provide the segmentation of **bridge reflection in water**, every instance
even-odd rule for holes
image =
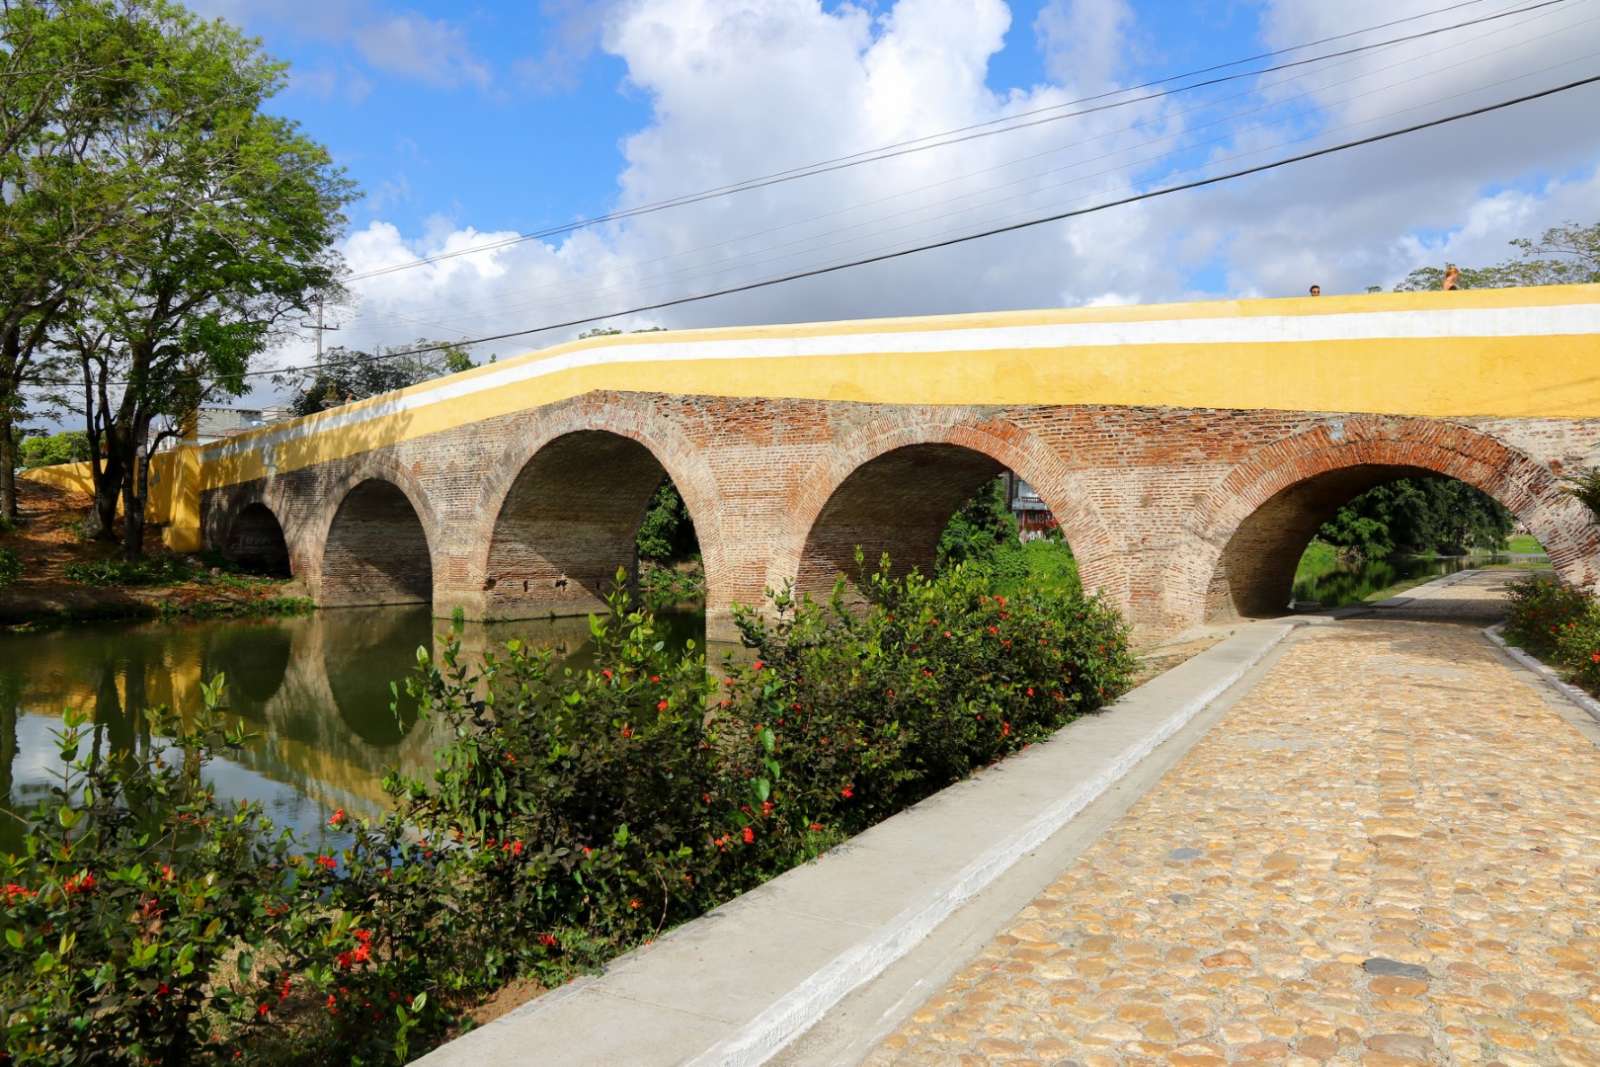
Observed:
[[[34,633],[0,635],[0,794],[21,810],[59,780],[60,764],[52,736],[66,707],[90,712],[92,744],[102,752],[148,749],[152,741],[147,710],[163,704],[189,715],[201,706],[200,683],[220,673],[226,676],[226,710],[256,735],[243,750],[213,763],[209,772],[220,797],[262,801],[275,821],[314,837],[324,831],[327,812],[338,806],[354,813],[376,814],[386,802],[380,783],[389,769],[426,773],[441,735],[431,723],[418,723],[417,708],[403,693],[419,647],[434,647],[446,622],[435,620],[425,606],[336,609],[288,619],[113,623]],[[584,666],[593,654],[586,617],[467,625],[462,644],[469,657],[511,637],[560,649],[569,665]],[[703,616],[679,615],[662,618],[665,639],[676,646],[703,641]],[[0,817],[0,849],[17,848],[21,837],[14,819]],[[402,696],[397,715],[391,708],[390,682],[397,682]]]

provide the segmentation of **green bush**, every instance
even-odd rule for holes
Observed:
[[[84,721],[69,715],[60,746],[75,770],[27,816],[26,853],[4,858],[6,945],[0,947],[0,996],[9,1009],[4,1044],[15,1063],[391,1062],[446,1035],[466,1007],[519,974],[553,985],[699,914],[1058,727],[1122,691],[1132,665],[1123,624],[1102,602],[1043,589],[996,596],[983,573],[960,566],[936,578],[890,578],[886,564],[862,582],[871,601],[862,612],[846,610],[842,583],[827,605],[775,595],[776,622],[742,611],[738,622],[757,659],[710,679],[701,652],[669,653],[648,611],[633,611],[620,592],[591,624],[596,666],[578,671],[515,641],[469,666],[453,629],[436,661],[423,649],[407,689],[449,736],[430,777],[386,779],[393,810],[381,820],[330,819],[337,839],[311,850],[275,828],[256,804],[219,805],[201,773],[207,759],[244,741],[219,727],[220,678],[205,688],[206,709],[194,727],[162,720],[173,740],[143,754],[83,755]]]
[[[14,583],[21,575],[22,571],[22,564],[14,552],[6,548],[0,548],[0,589]]]
[[[1552,665],[1570,681],[1593,693],[1600,694],[1600,602],[1552,577],[1540,575],[1527,578],[1509,587],[1509,607],[1504,633],[1507,640]]]
[[[90,448],[86,432],[80,431],[68,431],[48,436],[26,438],[20,443],[20,459],[24,467],[31,468],[89,460]]]
[[[865,613],[847,609],[841,583],[829,604],[795,603],[779,595],[775,623],[744,610],[736,615],[743,639],[759,656],[754,665],[729,679],[726,714],[747,721],[734,736],[746,739],[735,770],[760,786],[764,769],[794,826],[815,824],[852,834],[1052,731],[1125,690],[1135,664],[1120,617],[1101,601],[1044,589],[992,596],[992,584],[981,571],[958,566],[937,577],[890,578],[886,561],[861,584],[871,602]],[[775,734],[767,754],[748,740]],[[783,771],[778,780],[768,759]]]

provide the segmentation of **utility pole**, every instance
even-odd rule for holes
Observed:
[[[324,302],[320,297],[317,301],[317,317],[315,323],[307,322],[301,322],[302,327],[314,330],[316,339],[316,363],[321,364],[323,356],[323,336],[325,332],[340,330],[339,326],[324,325]]]

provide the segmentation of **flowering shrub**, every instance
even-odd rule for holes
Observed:
[[[757,659],[708,678],[702,653],[669,654],[651,615],[614,595],[608,615],[590,620],[596,666],[578,671],[517,642],[468,665],[453,630],[436,662],[424,649],[407,690],[451,733],[429,778],[389,777],[393,811],[380,821],[331,815],[328,842],[312,849],[275,828],[255,804],[219,805],[202,774],[206,760],[243,742],[220,725],[221,678],[206,687],[206,709],[195,726],[162,720],[172,739],[146,755],[82,756],[83,720],[70,715],[59,739],[71,771],[29,817],[24,855],[4,857],[0,960],[6,1055],[15,1063],[396,1062],[444,1036],[476,999],[520,975],[553,985],[724,901],[1097,706],[1125,688],[1132,665],[1122,624],[1101,602],[1055,591],[995,595],[983,574],[960,566],[937,578],[891,578],[886,564],[862,582],[870,600],[864,612],[846,611],[842,584],[827,605],[775,595],[776,622],[742,612],[738,622]]]
[[[1549,576],[1533,576],[1508,586],[1509,608],[1504,632],[1507,640],[1557,668],[1571,681],[1593,693],[1600,694],[1600,603],[1576,589]]]
[[[984,573],[962,564],[937,577],[891,578],[886,561],[860,584],[870,603],[866,612],[848,610],[841,582],[828,604],[796,603],[786,594],[775,596],[776,622],[747,611],[737,615],[744,641],[759,658],[728,679],[721,715],[738,726],[733,772],[752,783],[752,797],[789,812],[792,825],[852,834],[964,777],[975,769],[1047,735],[1126,689],[1134,666],[1125,627],[1113,608],[1075,593],[1027,590],[1010,597],[993,594]]]

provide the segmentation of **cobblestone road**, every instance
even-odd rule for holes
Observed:
[[[867,1057],[870,1064],[1212,1065],[1229,1063],[1407,1065],[1421,1064],[1600,1065],[1600,750],[1554,710],[1555,697],[1510,669],[1475,627],[1380,618],[1309,628],[1190,753],[980,954]],[[1446,600],[1479,601],[1496,582],[1485,576],[1432,597],[1430,617],[1455,615]]]

